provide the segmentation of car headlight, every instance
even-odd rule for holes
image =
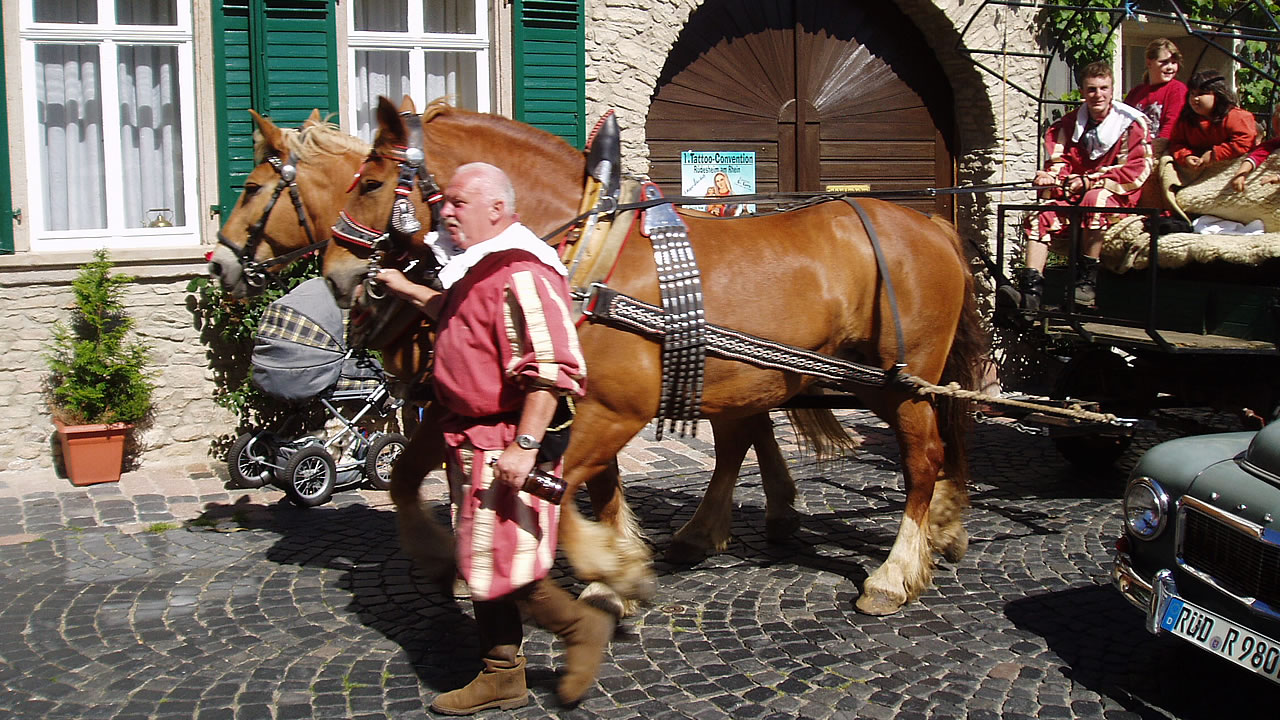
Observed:
[[[1124,522],[1128,533],[1137,539],[1147,541],[1152,540],[1159,536],[1168,523],[1169,505],[1169,497],[1157,482],[1147,477],[1139,477],[1130,482],[1124,494],[1123,503]]]

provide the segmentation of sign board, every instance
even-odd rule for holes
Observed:
[[[683,151],[681,155],[681,195],[712,198],[728,195],[752,194],[756,192],[755,152]],[[686,206],[695,209],[704,210],[718,216],[725,217],[755,212],[755,204],[718,203],[712,202],[702,206]]]
[[[825,186],[825,191],[830,192],[870,192],[870,184],[830,184]]]

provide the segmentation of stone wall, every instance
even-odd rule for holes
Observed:
[[[1037,94],[1043,65],[1038,59],[983,55],[979,57],[993,72],[982,71],[958,46],[982,50],[1041,51],[1035,44],[1034,10],[996,7],[958,0],[897,0],[899,7],[918,24],[950,80],[957,107],[957,176],[961,185],[1029,180],[1035,168],[1038,137],[1035,102],[996,76],[996,72]],[[609,108],[616,109],[622,127],[624,168],[641,174],[648,170],[645,121],[656,81],[685,22],[703,0],[587,0],[586,58],[588,124]],[[984,247],[995,247],[995,206],[1001,196],[958,196],[957,223],[962,235]],[[1003,196],[1010,202],[1030,201],[1029,194]],[[974,20],[973,13],[981,6],[983,14]]]
[[[151,345],[156,390],[154,395],[155,419],[150,429],[141,435],[143,465],[169,465],[209,461],[211,440],[236,428],[234,415],[212,403],[212,372],[186,301],[188,279],[204,271],[202,262],[172,265],[132,266],[120,262],[115,270],[139,276],[129,288],[126,299],[136,323],[137,335]],[[53,322],[68,318],[72,297],[70,281],[74,276],[74,268],[45,266],[38,268],[0,268],[0,366],[0,418],[9,431],[0,435],[0,472],[52,468],[56,441],[42,388],[47,368],[42,354],[48,349]]]

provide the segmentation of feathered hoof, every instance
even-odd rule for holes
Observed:
[[[969,539],[966,531],[961,527],[957,532],[953,534],[943,546],[938,549],[943,558],[950,563],[959,563],[964,557],[967,552]]]
[[[674,537],[664,554],[664,559],[668,562],[680,565],[693,565],[705,560],[709,554],[708,549],[704,546]]]
[[[874,616],[886,616],[898,613],[906,601],[905,597],[900,599],[873,590],[869,591],[864,589],[863,593],[854,604],[858,612]]]
[[[765,528],[767,541],[771,543],[782,543],[790,540],[798,530],[801,524],[799,514],[794,512],[782,517],[767,518]]]
[[[629,602],[624,600],[618,593],[605,583],[597,581],[589,584],[579,595],[579,599],[585,603],[610,614],[619,619],[629,614]]]

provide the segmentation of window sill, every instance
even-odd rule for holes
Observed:
[[[206,274],[207,261],[204,256],[212,247],[203,245],[186,247],[109,250],[109,256],[115,266],[116,271],[141,278],[161,280],[177,280]],[[78,250],[61,252],[29,252],[0,256],[0,287],[45,284],[68,284],[74,277],[79,267],[93,259],[93,251]]]

